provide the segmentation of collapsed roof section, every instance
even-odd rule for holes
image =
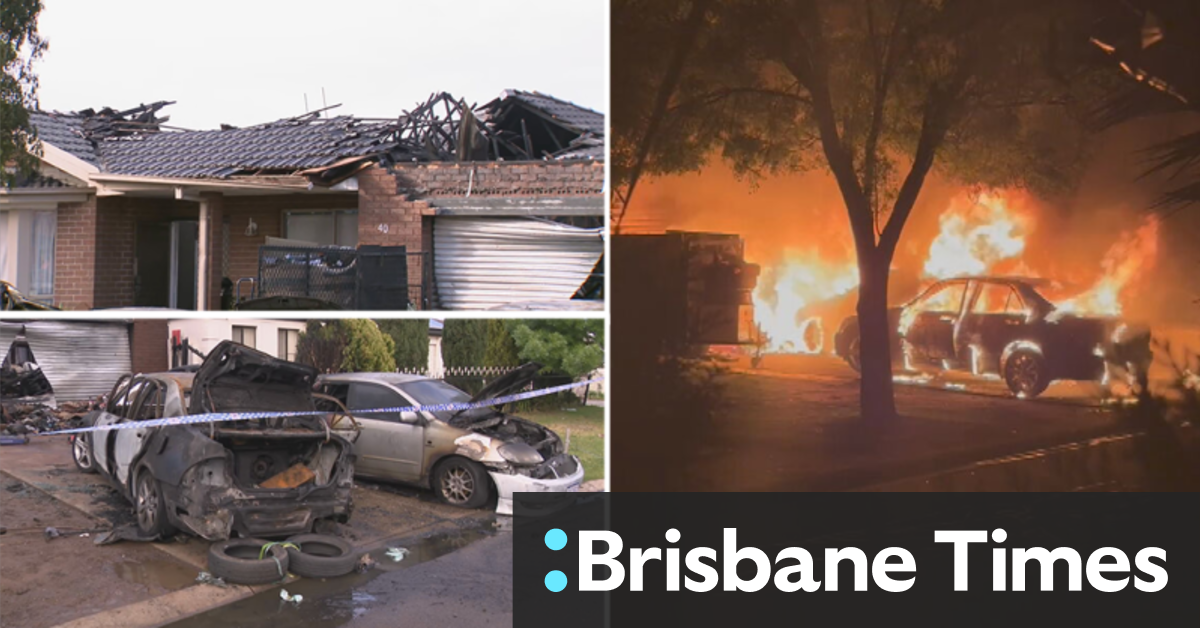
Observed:
[[[242,129],[224,125],[218,130],[191,131],[166,126],[167,117],[158,117],[158,111],[173,102],[162,101],[127,110],[86,110],[69,114],[37,112],[31,116],[41,139],[100,169],[103,174],[148,177],[209,179],[302,178],[317,186],[331,186],[376,162],[386,166],[407,162],[573,160],[601,160],[604,148],[604,115],[540,93],[507,90],[498,98],[481,106],[471,106],[443,91],[396,118],[324,117],[324,110]]]

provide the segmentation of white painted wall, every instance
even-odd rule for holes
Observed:
[[[277,357],[283,357],[278,341],[279,329],[304,331],[306,321],[292,320],[244,319],[213,319],[191,319],[169,320],[168,325],[168,344],[166,348],[169,362],[170,356],[170,343],[175,330],[179,330],[181,339],[187,339],[190,345],[203,353],[207,353],[222,341],[232,339],[234,325],[255,328],[256,342],[256,349]],[[190,364],[199,364],[200,357],[193,354]]]

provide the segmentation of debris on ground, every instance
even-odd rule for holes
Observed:
[[[210,573],[205,571],[201,571],[195,581],[199,584],[207,584],[223,588],[228,588],[229,584],[224,579],[219,577],[215,577]]]
[[[297,605],[302,602],[303,598],[301,594],[290,595],[286,589],[281,589],[280,596],[282,600],[293,603]]]
[[[409,552],[408,548],[394,547],[390,547],[385,554],[395,562],[400,562]]]
[[[19,436],[73,428],[82,427],[82,417],[99,403],[94,401],[64,403],[54,407],[45,403],[10,403],[6,400],[0,420],[0,433]],[[3,444],[17,444],[7,442]]]
[[[147,542],[154,541],[159,539],[159,535],[146,536],[142,534],[135,524],[126,524],[100,534],[93,541],[95,545],[105,545],[114,543],[123,540],[142,542]]]
[[[363,554],[356,564],[355,569],[356,573],[365,573],[374,567],[376,563],[370,556],[369,554]]]
[[[28,436],[18,436],[4,435],[0,437],[0,445],[19,445],[28,444],[29,440]]]
[[[44,535],[47,540],[60,537],[62,535],[57,528],[53,527],[47,527],[44,532]]]

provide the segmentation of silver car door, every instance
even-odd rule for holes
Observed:
[[[114,454],[115,469],[113,475],[122,485],[129,486],[131,479],[130,474],[132,462],[140,455],[153,428],[128,428],[115,431]],[[130,406],[129,415],[120,422],[132,422],[159,418],[163,404],[163,388],[153,381],[142,381],[132,395],[134,401]]]
[[[354,411],[390,407],[401,407],[413,405],[407,398],[390,386],[373,382],[355,382],[350,385],[347,406],[361,425],[361,432],[355,444],[355,449],[357,464],[366,466],[362,471],[364,475],[405,482],[417,482],[421,477],[424,443],[424,421],[414,413],[385,413],[359,414]]]

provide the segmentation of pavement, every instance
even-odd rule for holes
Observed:
[[[5,446],[0,457],[0,525],[6,529],[0,540],[3,568],[0,573],[0,626],[84,628],[161,626],[196,616],[199,625],[226,625],[204,619],[236,604],[266,598],[278,607],[280,585],[218,587],[194,583],[199,572],[206,570],[208,542],[183,535],[162,543],[121,542],[100,547],[93,544],[96,531],[132,520],[132,506],[98,475],[81,473],[72,465],[66,436],[33,436],[27,445]],[[387,548],[402,542],[413,548],[431,548],[414,552],[402,565],[437,571],[438,566],[423,564],[497,534],[498,516],[488,510],[464,510],[440,504],[425,490],[361,483],[354,491],[355,511],[348,526],[339,526],[338,533],[352,542],[358,551],[370,553],[380,562]],[[320,600],[355,582],[348,577],[328,580],[288,579],[282,587],[308,590],[306,605],[315,609]],[[358,604],[358,613],[341,617],[337,622],[308,623],[312,617],[288,625],[340,625],[357,617],[371,616],[379,599]],[[45,540],[43,532],[49,525],[61,530],[62,536]],[[462,596],[461,591],[444,590],[442,604]],[[390,567],[381,563],[381,568],[360,577],[374,578]],[[503,554],[502,544],[487,551]],[[450,567],[455,574],[464,568]]]
[[[859,417],[859,381],[857,373],[832,355],[767,355],[758,369],[751,369],[747,359],[734,363],[708,384],[716,401],[705,411],[672,412],[669,407],[653,414],[640,412],[631,395],[617,395],[612,415],[613,442],[610,481],[614,491],[787,491],[854,490],[903,478],[931,474],[987,459],[1114,434],[1122,429],[1120,418],[1111,406],[1099,402],[1100,388],[1096,384],[1056,382],[1037,400],[1019,400],[1009,395],[1002,382],[953,377],[928,380],[898,377],[895,392],[899,418],[885,424],[865,424]]]

